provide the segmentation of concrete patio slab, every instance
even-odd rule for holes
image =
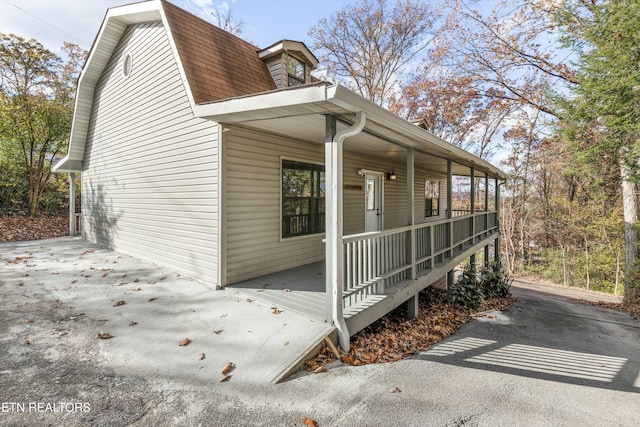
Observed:
[[[332,331],[332,327],[324,322],[280,309],[247,297],[235,290],[214,290],[203,284],[158,266],[90,244],[78,238],[69,237],[37,241],[0,244],[0,281],[10,287],[19,286],[28,295],[48,297],[72,309],[73,316],[88,318],[95,324],[95,334],[108,333],[114,338],[100,340],[100,356],[112,365],[139,375],[154,374],[171,366],[171,372],[163,372],[163,375],[194,383],[218,381],[222,376],[220,372],[228,361],[236,366],[229,381],[251,385],[276,382],[288,374],[313,347]],[[188,337],[190,344],[182,346],[177,345]]]

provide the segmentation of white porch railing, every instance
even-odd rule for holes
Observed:
[[[387,287],[412,277],[414,269],[417,274],[428,270],[454,256],[459,251],[484,239],[497,232],[497,213],[493,211],[476,213],[450,219],[431,222],[379,232],[370,232],[343,237],[344,256],[343,304],[345,308],[355,305],[371,296],[384,294]]]

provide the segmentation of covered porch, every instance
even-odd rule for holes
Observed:
[[[498,216],[499,181],[505,174],[488,163],[398,117],[341,86],[322,84],[293,88],[199,106],[196,114],[221,122],[222,193],[227,199],[223,200],[221,245],[225,249],[220,267],[220,285],[243,289],[249,297],[269,301],[279,308],[293,310],[333,324],[336,328],[343,348],[348,349],[350,336],[407,301],[410,315],[415,313],[418,306],[417,296],[422,289],[445,278],[457,265],[482,250],[489,259],[489,247],[494,246],[493,256],[498,257]],[[292,213],[285,204],[289,198],[284,189],[287,173],[294,175],[304,167],[308,167],[312,191],[303,196],[317,211]],[[259,214],[251,212],[251,202],[261,201]],[[463,190],[454,191],[462,183]]]
[[[342,310],[349,334],[353,335],[403,303],[410,301],[409,312],[413,303],[417,308],[417,300],[411,300],[424,288],[446,279],[447,274],[462,262],[475,256],[478,251],[485,251],[484,259],[488,261],[490,245],[498,239],[497,212],[480,212],[456,218],[380,232],[373,232],[344,236],[344,276],[342,282]],[[323,322],[331,322],[334,310],[331,289],[327,287],[326,261],[312,263],[240,282],[229,287],[239,290],[249,298],[265,301],[280,309],[293,311]]]

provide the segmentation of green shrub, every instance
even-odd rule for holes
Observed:
[[[464,306],[476,311],[482,306],[487,299],[497,297],[505,297],[509,295],[512,278],[504,272],[501,263],[497,262],[493,262],[488,265],[478,274],[468,264],[464,267],[462,275],[458,281],[452,285],[450,292],[450,302],[457,306]]]
[[[508,296],[513,279],[504,271],[500,262],[494,261],[483,268],[479,281],[479,286],[484,298],[488,299],[489,298],[499,297],[500,298]]]
[[[483,304],[485,300],[480,288],[478,278],[475,272],[468,264],[464,268],[461,278],[456,283],[452,285],[450,292],[450,301],[456,306],[464,306],[476,310]]]

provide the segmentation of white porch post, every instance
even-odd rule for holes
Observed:
[[[76,225],[75,202],[75,173],[70,171],[69,176],[69,236],[76,236]]]
[[[452,201],[453,193],[453,185],[452,162],[450,159],[447,159],[447,218],[450,220],[448,224],[448,236],[449,240],[448,244],[449,250],[451,257],[453,257],[453,211],[452,209],[453,205]]]
[[[495,202],[496,206],[496,225],[498,228],[498,233],[497,237],[495,241],[495,262],[501,262],[500,247],[501,243],[500,232],[500,183],[496,177],[496,192],[495,196],[496,200]]]
[[[334,314],[338,314],[342,317],[342,313],[335,313],[334,277],[333,278],[336,260],[334,255],[337,237],[337,220],[333,217],[337,215],[337,209],[333,206],[337,204],[338,197],[334,188],[332,171],[336,168],[333,164],[333,140],[336,133],[336,117],[328,114],[325,118],[325,183],[326,187],[325,194],[325,230],[326,234],[325,241],[326,285],[327,305],[327,320],[332,321]],[[339,308],[342,309],[342,303]]]
[[[415,224],[415,194],[414,190],[415,172],[415,153],[413,148],[409,148],[407,151],[407,186],[408,224],[411,228],[409,239],[409,250],[411,266],[411,279],[416,280],[416,239],[414,226]]]
[[[359,133],[364,127],[366,120],[366,114],[360,111],[356,115],[355,123],[350,127],[336,134],[336,120],[334,116],[326,116],[325,153],[326,207],[326,286],[327,294],[331,296],[332,318],[334,325],[337,329],[341,347],[344,351],[348,351],[350,347],[350,335],[343,314],[344,249],[343,240],[343,168],[342,164],[343,154],[342,144],[345,139]]]
[[[452,204],[453,185],[452,170],[452,161],[449,159],[447,159],[447,219],[453,219]],[[452,242],[449,243],[452,244]]]
[[[489,227],[489,209],[488,205],[489,201],[489,176],[488,172],[485,172],[485,186],[484,184],[485,192],[485,198],[484,202],[485,210],[485,231],[488,231]],[[485,267],[489,265],[489,245],[484,246],[484,265]]]
[[[410,227],[408,243],[408,252],[411,264],[410,275],[411,280],[416,280],[417,276],[416,267],[416,231],[414,227],[415,223],[415,193],[414,189],[415,171],[415,151],[410,147],[407,151],[407,194],[408,216],[408,223]],[[407,301],[407,317],[412,318],[418,316],[419,306],[419,294],[417,293]]]
[[[476,232],[475,225],[476,221],[475,220],[475,205],[476,197],[475,174],[475,168],[471,166],[470,170],[471,192],[470,196],[471,198],[471,202],[470,211],[472,215],[471,222],[471,228],[470,226],[471,234],[471,241],[473,245],[475,242],[475,236]],[[475,268],[475,254],[471,260],[474,270]]]
[[[475,168],[471,166],[470,171],[470,183],[471,181],[470,196],[471,200],[470,201],[470,211],[472,214],[475,213],[475,200],[476,196],[475,179]]]

